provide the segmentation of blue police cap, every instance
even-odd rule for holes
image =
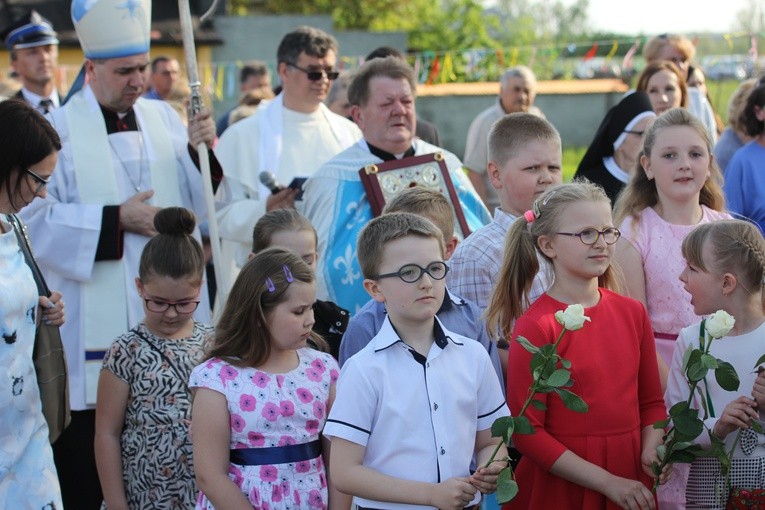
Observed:
[[[58,45],[59,41],[50,21],[43,17],[36,11],[32,10],[25,16],[15,22],[0,33],[0,37],[3,39],[8,50],[20,49],[46,45]]]

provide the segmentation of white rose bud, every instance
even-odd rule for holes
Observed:
[[[590,318],[584,315],[584,307],[580,304],[572,304],[567,307],[565,311],[557,311],[555,314],[556,321],[569,331],[574,331],[582,328],[585,321],[590,321]]]
[[[718,339],[726,336],[735,325],[735,318],[723,310],[718,310],[706,320],[705,327],[708,334],[713,338]]]

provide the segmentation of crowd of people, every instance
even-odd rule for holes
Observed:
[[[629,92],[604,117],[571,183],[563,183],[561,136],[535,104],[536,78],[524,65],[505,70],[496,101],[470,124],[464,161],[441,146],[437,126],[417,118],[415,74],[400,52],[381,47],[350,73],[337,72],[338,42],[320,29],[300,26],[285,35],[278,48],[275,91],[268,68],[257,62],[241,68],[242,104],[214,119],[208,108],[186,117],[179,62],[171,57],[150,58],[150,1],[126,14],[120,0],[74,0],[71,14],[84,55],[87,84],[60,97],[53,78],[59,40],[51,24],[34,11],[1,33],[23,89],[0,104],[0,129],[7,148],[0,157],[0,423],[0,509],[321,509],[496,508],[494,493],[510,463],[520,490],[504,509],[643,509],[726,508],[732,487],[746,489],[750,502],[765,498],[765,436],[754,431],[765,402],[765,376],[750,366],[765,353],[765,180],[758,172],[765,158],[765,80],[745,80],[731,101],[728,128],[721,126],[706,93],[692,43],[682,36],[658,35],[645,45],[646,66]],[[689,400],[705,413],[705,424],[732,454],[727,475],[716,458],[701,458],[658,471],[665,431],[655,427],[675,404]],[[67,365],[71,424],[51,443],[35,350],[40,323],[60,328]],[[741,385],[731,393],[709,376],[703,384],[708,400],[689,394],[684,355],[703,338],[703,319],[719,309],[732,314],[736,323],[709,353],[733,364]],[[532,351],[555,345],[571,371],[570,389],[587,403],[587,412],[574,412],[552,393],[541,393],[527,410]],[[492,427],[495,421],[523,410],[535,434],[515,434],[509,449]],[[561,338],[556,312],[579,303],[590,322]],[[209,214],[218,223],[222,247],[218,282],[209,270]],[[209,157],[217,210],[207,211],[200,161]],[[45,296],[22,248],[28,242],[52,292]],[[706,432],[695,443],[708,449]]]

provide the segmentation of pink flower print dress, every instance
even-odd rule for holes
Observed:
[[[214,358],[196,367],[190,377],[190,388],[202,387],[225,394],[230,416],[232,450],[282,447],[318,441],[326,420],[330,389],[336,382],[339,372],[337,362],[328,354],[306,348],[297,351],[300,361],[298,367],[286,374],[274,374],[248,367],[236,367],[220,359]],[[310,509],[326,509],[328,500],[327,480],[321,455],[313,459],[288,462],[245,465],[230,463],[229,476],[248,498],[254,508],[267,510]],[[195,508],[209,510],[215,508],[201,492]]]

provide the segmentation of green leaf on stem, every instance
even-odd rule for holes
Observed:
[[[658,477],[661,474],[662,468],[660,464],[654,461],[651,465],[651,469],[654,476]]]
[[[677,438],[680,440],[692,440],[698,436],[703,431],[704,427],[703,421],[698,418],[698,409],[687,408],[673,416],[673,422],[677,436],[683,436]]]
[[[560,397],[567,408],[573,411],[583,413],[588,411],[588,405],[578,396],[572,392],[568,390],[560,388],[554,390]]]
[[[560,358],[560,362],[563,368],[570,369],[572,365],[570,361],[566,359],[562,358]]]
[[[547,359],[551,359],[557,356],[556,348],[554,344],[543,344],[539,349],[541,354]]]
[[[671,417],[679,414],[690,407],[686,401],[680,401],[672,406],[669,411],[670,418]]]
[[[708,369],[714,370],[718,368],[718,360],[712,356],[708,354],[702,354],[701,359],[701,363]]]
[[[566,384],[570,379],[570,372],[565,369],[558,369],[553,372],[547,379],[546,384],[552,387],[560,387]]]
[[[688,364],[690,360],[690,357],[694,350],[692,346],[689,346],[686,350],[683,356],[682,369],[684,373],[687,370]]]
[[[548,407],[541,401],[536,399],[532,399],[530,403],[534,408],[541,411],[545,411]]]
[[[520,343],[527,352],[534,354],[538,352],[539,352],[539,348],[530,343],[525,337],[519,336],[517,338],[516,336],[516,341]]]
[[[759,421],[752,421],[750,424],[751,427],[756,433],[761,434],[765,433],[765,432],[762,425]]]
[[[678,442],[674,444],[674,449],[678,451],[683,450],[685,450],[689,448],[693,445],[693,441],[685,441],[681,442]]]
[[[699,456],[688,450],[680,450],[678,451],[673,451],[669,457],[668,460],[669,463],[691,463]]]
[[[491,433],[492,437],[502,437],[505,442],[507,443],[506,437],[512,436],[514,424],[513,417],[507,416],[496,419],[492,424],[491,429]]]
[[[758,359],[754,366],[755,370],[757,368],[764,363],[765,363],[765,354]]]
[[[715,378],[720,386],[727,391],[735,391],[739,388],[740,381],[734,367],[729,363],[725,361],[717,360],[719,364],[718,368],[715,371]]]
[[[530,370],[532,374],[533,380],[538,380],[543,369],[548,360],[544,356],[541,352],[536,352],[538,353],[533,354],[530,364]]]
[[[526,416],[512,417],[514,424],[514,434],[524,434],[529,435],[535,433],[535,430]]]
[[[670,418],[667,418],[667,419],[655,422],[653,425],[654,430],[655,429],[662,429],[666,428],[669,424],[670,422]]]
[[[512,470],[508,467],[501,470],[497,479],[497,489],[496,493],[498,502],[502,504],[509,502],[518,494],[518,487],[517,483],[513,478]]]
[[[706,375],[708,371],[708,368],[704,366],[700,359],[701,355],[698,356],[698,359],[692,359],[695,357],[692,355],[687,371],[687,378],[692,382],[697,382],[702,380]]]

